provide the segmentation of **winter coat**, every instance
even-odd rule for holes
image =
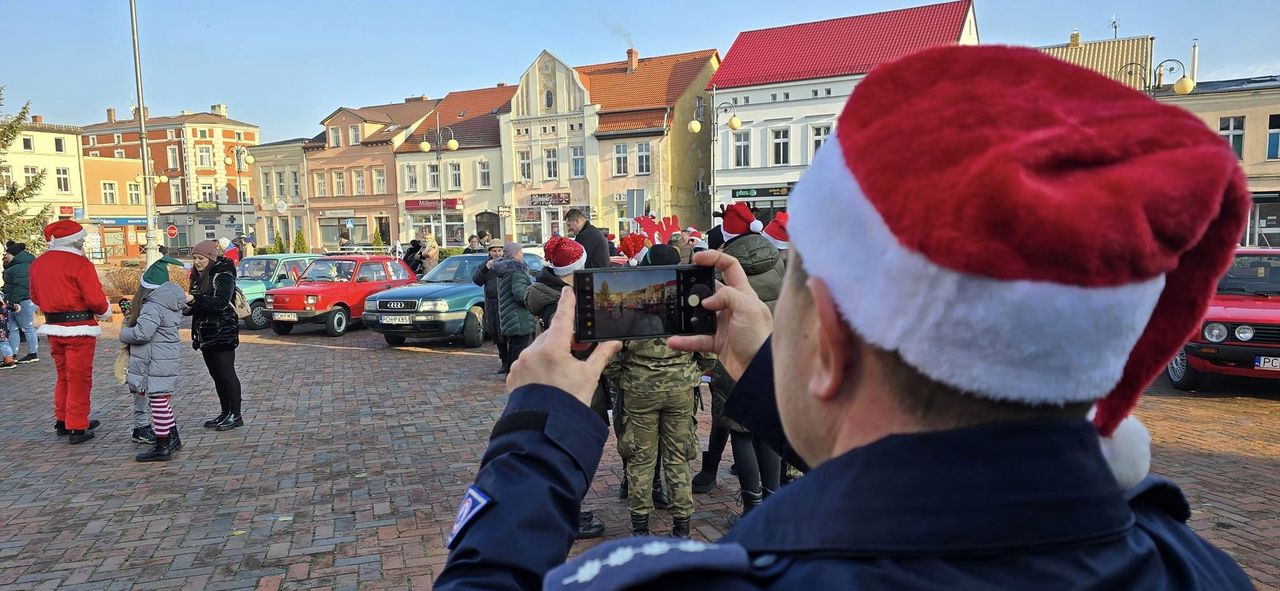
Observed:
[[[748,277],[748,282],[759,298],[766,303],[772,312],[781,291],[783,278],[785,271],[785,262],[780,253],[765,237],[759,234],[751,233],[736,237],[725,244],[722,250],[739,261]]]
[[[525,305],[526,295],[532,283],[525,264],[519,260],[505,259],[495,261],[492,272],[498,277],[498,303],[501,335],[506,336],[519,336],[532,335],[534,331],[534,316]]]
[[[562,289],[569,285],[549,267],[544,267],[541,271],[536,280],[527,291],[525,303],[530,312],[539,320],[543,330],[548,329],[556,313]]]
[[[12,303],[18,303],[30,299],[30,267],[35,258],[29,251],[23,250],[17,254],[3,271],[3,286],[2,291],[5,300]]]
[[[473,274],[473,283],[484,288],[484,299],[486,332],[493,336],[498,337],[502,334],[499,319],[498,286],[498,276],[485,265],[481,263]]]
[[[627,341],[621,351],[610,360],[603,375],[618,385],[623,392],[663,392],[682,391],[690,392],[700,385],[701,376],[716,364],[715,357],[705,354],[676,351],[666,345],[666,338]]]
[[[185,305],[185,295],[180,286],[172,282],[166,282],[151,292],[141,304],[141,308],[135,325],[121,329],[120,338],[122,343],[129,345],[129,360],[126,381],[132,391],[153,394],[174,392],[177,385],[181,360],[181,349],[179,328],[183,309]]]
[[[420,275],[423,274],[422,265],[422,260],[419,255],[421,251],[421,245],[417,246],[411,246],[404,254],[403,259],[409,266],[411,271],[416,275]]]
[[[7,341],[9,336],[9,320],[11,312],[9,303],[1,293],[0,295],[0,341]]]
[[[226,258],[220,258],[210,264],[198,282],[193,282],[191,294],[195,297],[190,307],[192,317],[192,345],[195,350],[226,350],[238,347],[239,320],[232,303],[236,286],[236,272],[234,264]]]
[[[581,231],[576,234],[575,239],[585,250],[587,257],[585,268],[589,269],[600,268],[606,268],[610,266],[608,241],[601,230],[586,222]]]

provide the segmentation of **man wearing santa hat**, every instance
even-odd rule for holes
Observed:
[[[774,218],[769,224],[764,227],[762,234],[781,254],[785,261],[786,254],[790,248],[790,241],[787,227],[789,222],[789,214],[784,211],[776,213]]]
[[[98,421],[89,419],[93,364],[97,337],[102,333],[97,321],[107,321],[110,316],[110,305],[103,290],[95,267],[82,251],[86,232],[80,224],[70,220],[62,220],[45,226],[44,233],[49,249],[30,265],[31,299],[45,316],[45,323],[38,330],[39,334],[47,336],[56,369],[54,400],[55,430],[58,435],[69,435],[69,442],[74,445],[93,438]]]
[[[1176,485],[1149,474],[1150,438],[1132,414],[1140,395],[1200,324],[1219,277],[1230,265],[1252,202],[1232,149],[1192,114],[1030,48],[985,46],[933,48],[876,68],[858,84],[828,141],[789,197],[793,248],[781,296],[773,313],[754,295],[739,263],[719,252],[700,253],[695,262],[721,270],[725,285],[701,304],[718,312],[717,335],[671,338],[672,348],[714,352],[739,383],[725,411],[761,437],[785,438],[812,471],[762,504],[715,544],[636,538],[598,545],[557,567],[568,551],[573,506],[558,501],[584,492],[598,465],[607,433],[560,427],[586,410],[590,383],[618,344],[604,344],[584,363],[563,352],[571,332],[551,330],[529,349],[508,377],[509,401],[471,490],[492,501],[460,515],[451,541],[452,555],[435,588],[656,589],[1030,589],[1250,589],[1250,580],[1228,555],[1203,540],[1186,524],[1191,508]]]

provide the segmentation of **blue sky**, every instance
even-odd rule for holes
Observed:
[[[228,103],[232,117],[260,125],[265,142],[319,133],[319,120],[339,106],[356,106],[396,101],[420,93],[439,98],[449,91],[514,82],[544,47],[575,65],[620,60],[632,42],[643,56],[710,48],[726,53],[739,31],[925,4],[928,0],[803,1],[739,0],[734,2],[555,0],[550,2],[383,0],[216,0],[138,0],[146,99],[153,115],[206,110],[213,103]],[[1193,37],[1201,42],[1200,80],[1279,74],[1280,3],[1273,0],[1073,0],[976,0],[981,42],[1038,45],[1064,43],[1074,27],[1088,39],[1109,38],[1112,14],[1119,18],[1121,36],[1155,35],[1157,59],[1188,59]],[[26,100],[51,123],[87,124],[103,120],[108,105],[126,114],[134,98],[128,0],[0,0],[0,18],[5,21],[5,56],[0,61],[0,85],[7,86],[5,112]]]

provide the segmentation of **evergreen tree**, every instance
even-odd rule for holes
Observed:
[[[380,250],[385,247],[385,243],[383,239],[380,234],[380,230],[376,228],[372,238],[371,244],[374,249]]]
[[[293,253],[308,253],[309,249],[302,233],[296,233],[293,245]]]
[[[28,215],[24,213],[23,203],[40,192],[47,171],[42,170],[31,182],[21,184],[15,179],[0,186],[0,236],[17,241],[26,242],[31,250],[43,249],[44,244],[42,229],[47,222],[49,211],[47,207],[34,215]],[[19,137],[26,125],[30,107],[28,102],[12,117],[0,117],[0,167],[4,164],[9,148]],[[4,87],[0,86],[0,110],[4,107]]]
[[[286,252],[286,249],[281,232],[275,232],[274,248],[274,252],[278,254],[282,254]]]

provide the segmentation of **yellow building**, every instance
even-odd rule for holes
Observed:
[[[12,184],[25,185],[44,175],[40,191],[23,204],[23,215],[35,215],[46,208],[50,220],[82,218],[84,214],[84,188],[79,144],[81,131],[78,127],[45,123],[40,115],[32,115],[31,119],[10,147],[0,167],[0,187]]]
[[[1093,41],[1082,41],[1079,31],[1074,31],[1069,35],[1069,43],[1038,48],[1043,52],[1067,62],[1092,70],[1137,90],[1145,90],[1150,81],[1149,77],[1154,64],[1152,59],[1155,38],[1150,36],[1141,36]]]
[[[86,240],[86,249],[93,257],[109,260],[140,257],[146,241],[146,207],[139,176],[143,173],[142,159],[97,157],[83,157],[83,171],[85,183],[86,218],[92,223],[90,235]],[[96,256],[101,250],[101,257]]]

